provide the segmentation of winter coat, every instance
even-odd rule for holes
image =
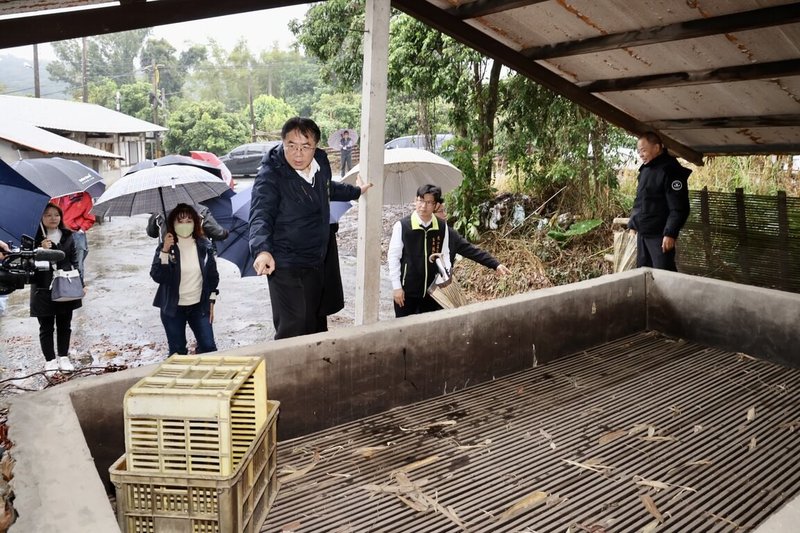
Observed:
[[[677,238],[680,230],[688,218],[690,209],[687,180],[692,171],[680,165],[676,158],[665,152],[640,167],[638,181],[637,192],[628,226],[644,236],[666,236]]]
[[[283,145],[279,144],[265,155],[252,189],[250,216],[250,247],[253,257],[264,251],[272,254],[277,268],[322,268],[327,253],[330,230],[330,201],[346,201],[358,199],[361,192],[359,187],[333,181],[330,164],[326,153],[320,149],[316,150],[314,157],[320,167],[311,184],[302,178],[288,163],[284,154]]]
[[[174,316],[178,307],[181,276],[180,251],[177,245],[173,245],[170,251],[170,257],[166,265],[161,262],[161,252],[162,248],[160,244],[156,249],[150,272],[151,278],[159,284],[153,303],[157,307],[167,316]],[[203,315],[210,313],[211,295],[217,296],[218,292],[219,275],[211,242],[203,237],[195,241],[203,281],[200,302]]]
[[[37,270],[33,276],[30,288],[30,317],[42,317],[53,316],[74,310],[82,306],[82,300],[76,300],[64,302],[52,302],[50,286],[53,278],[53,269]],[[52,249],[59,250],[65,252],[65,258],[55,263],[55,268],[63,270],[72,270],[78,268],[78,252],[73,239],[73,233],[66,229],[61,229],[62,234],[60,242],[53,244]],[[41,229],[37,231],[35,243],[39,247],[44,239]]]

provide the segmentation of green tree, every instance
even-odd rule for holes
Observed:
[[[502,89],[502,113],[498,125],[504,139],[502,154],[508,162],[510,171],[520,189],[528,191],[534,190],[548,196],[565,185],[570,185],[570,193],[574,196],[572,204],[586,208],[588,216],[601,213],[603,199],[609,197],[603,192],[617,187],[617,172],[623,156],[622,148],[630,145],[631,137],[625,132],[570,101],[520,75],[511,75],[505,82]]]
[[[319,126],[322,133],[322,142],[326,143],[330,134],[341,128],[358,128],[360,123],[360,117],[361,103],[359,94],[350,92],[351,93],[328,93],[321,95],[313,107],[311,116]]]
[[[87,62],[86,60],[87,81],[94,84],[105,78],[109,78],[120,84],[135,82],[136,72],[134,61],[138,57],[144,41],[151,29],[142,29],[103,35],[86,38]],[[52,79],[64,82],[74,91],[80,90],[83,82],[83,39],[75,39],[51,43],[57,59],[46,66]]]
[[[164,145],[167,151],[171,153],[188,154],[189,150],[204,150],[219,154],[225,153],[231,148],[248,141],[250,137],[248,125],[244,122],[239,114],[226,111],[223,105],[218,102],[203,101],[199,102],[182,101],[170,115],[167,125],[169,129],[164,140]]]
[[[147,70],[148,75],[152,76],[153,64],[157,65],[159,77],[158,81],[159,89],[163,91],[168,99],[180,96],[187,70],[190,66],[182,63],[175,48],[167,41],[163,39],[148,39],[144,45],[140,54],[142,67]]]
[[[256,128],[259,130],[268,132],[279,131],[287,119],[297,115],[296,110],[283,100],[269,95],[261,95],[253,100],[254,117]],[[249,115],[249,110],[245,108],[244,112]]]
[[[151,85],[145,82],[136,82],[119,86],[110,79],[106,79],[98,83],[90,84],[89,89],[89,102],[97,104],[107,108],[117,110],[117,103],[119,103],[119,111],[127,115],[148,121],[152,121],[152,109],[149,98],[151,91]]]

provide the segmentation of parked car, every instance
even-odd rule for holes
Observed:
[[[272,148],[280,144],[280,140],[261,143],[250,143],[241,145],[235,148],[228,153],[220,157],[220,159],[235,177],[255,177],[261,164],[262,157]]]
[[[416,148],[428,150],[430,145],[427,141],[427,137],[423,135],[411,135],[409,136],[404,136],[393,139],[385,144],[385,149],[404,148]],[[443,150],[444,143],[454,138],[454,134],[436,134],[434,144],[434,152],[441,155]]]

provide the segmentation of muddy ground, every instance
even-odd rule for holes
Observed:
[[[149,269],[157,243],[145,234],[147,215],[115,217],[93,227],[88,233],[90,250],[85,265],[88,291],[81,308],[75,312],[72,325],[71,360],[86,372],[99,372],[104,367],[119,365],[133,367],[159,362],[168,356],[166,339],[157,308],[151,305],[157,286],[149,277]],[[214,327],[217,346],[220,350],[272,340],[274,334],[267,282],[263,277],[240,277],[237,267],[221,258],[218,262],[221,280]],[[43,388],[49,383],[43,372],[44,359],[39,348],[37,319],[29,317],[29,290],[25,288],[10,294],[6,314],[0,318],[0,396]],[[340,259],[345,296],[345,309],[328,318],[330,329],[353,326],[355,310],[356,241],[358,209],[357,205],[341,218],[339,235]],[[394,317],[391,301],[391,292],[384,259],[382,269],[380,320],[389,320]],[[384,206],[384,258],[392,223],[409,210],[411,206]],[[194,341],[189,332],[190,351]]]

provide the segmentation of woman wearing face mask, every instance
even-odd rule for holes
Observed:
[[[219,277],[211,242],[203,236],[201,220],[197,212],[188,204],[179,204],[167,218],[167,231],[163,241],[156,250],[151,269],[151,278],[159,284],[153,305],[160,308],[161,319],[165,328],[170,354],[187,354],[186,325],[190,327],[197,341],[197,354],[217,351],[213,333],[214,305],[218,290]]]

